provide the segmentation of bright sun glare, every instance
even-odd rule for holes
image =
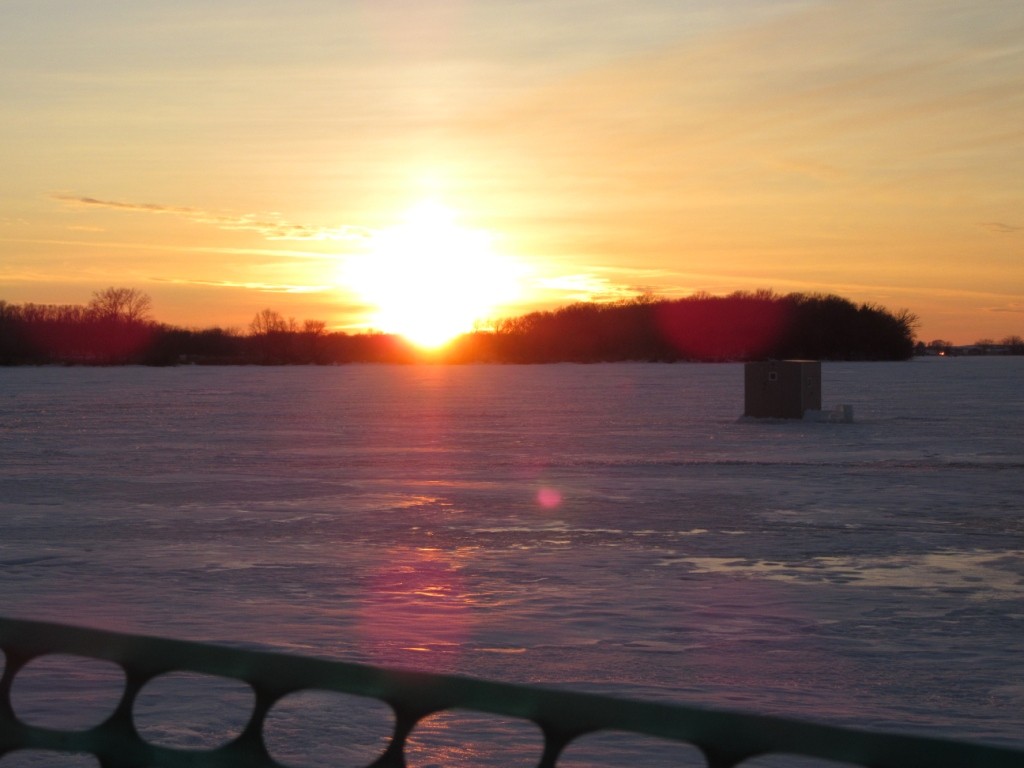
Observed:
[[[474,328],[477,323],[489,319],[500,304],[513,300],[519,293],[519,276],[515,263],[493,252],[488,234],[458,226],[454,212],[436,201],[424,201],[413,207],[400,225],[377,233],[373,239],[370,253],[353,266],[347,280],[363,299],[376,308],[372,321],[374,327],[386,332],[399,334],[421,347],[435,348]]]

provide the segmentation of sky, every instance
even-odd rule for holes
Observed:
[[[1024,5],[1018,0],[564,0],[298,0],[294,2],[179,0],[3,0],[0,14],[0,301],[85,304],[94,291],[110,286],[135,287],[151,295],[156,319],[185,327],[244,327],[263,307],[346,331],[377,327],[381,292],[409,297],[411,288],[453,305],[431,270],[445,277],[447,240],[429,243],[438,226],[409,234],[410,210],[444,209],[449,231],[504,260],[506,288],[476,319],[486,321],[577,301],[761,289],[830,293],[919,315],[918,337],[963,343],[1024,333]],[[380,244],[418,240],[423,246],[397,261]],[[376,262],[378,283],[370,290],[355,278]],[[481,287],[466,281],[457,290],[484,295]]]

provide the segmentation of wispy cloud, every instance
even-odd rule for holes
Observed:
[[[1024,303],[1018,302],[1009,302],[999,306],[988,307],[986,311],[998,313],[1007,313],[1024,314]]]
[[[1010,234],[1024,230],[1024,225],[1016,225],[999,221],[991,221],[987,222],[981,222],[980,226],[991,232],[998,234]]]
[[[152,277],[151,281],[180,285],[187,285],[223,288],[239,288],[267,293],[296,294],[304,294],[317,293],[332,290],[334,286],[324,285],[309,285],[275,284],[261,282],[245,281],[167,279],[169,278]]]
[[[192,207],[98,199],[93,197],[85,196],[54,194],[52,198],[68,205],[99,208],[140,213],[177,216],[196,223],[211,225],[224,230],[256,232],[268,240],[283,241],[362,241],[372,236],[373,232],[366,228],[347,225],[330,227],[326,226],[301,224],[287,221],[279,214],[275,212],[256,214],[231,214],[212,212]]]
[[[547,278],[542,278],[537,281],[538,287],[544,291],[551,291],[559,294],[569,300],[580,301],[611,301],[634,297],[643,290],[613,282],[607,278],[590,273],[578,273]]]
[[[181,253],[216,254],[280,258],[284,257],[315,261],[335,261],[336,255],[310,251],[250,248],[211,246],[184,246],[156,243],[124,242],[101,240],[40,238],[0,238],[0,242],[42,245],[65,246],[77,248],[99,248],[109,250],[154,251]]]

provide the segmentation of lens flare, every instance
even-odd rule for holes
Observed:
[[[563,498],[561,492],[556,489],[548,487],[542,487],[537,494],[537,502],[542,508],[551,509],[558,507],[561,503]]]

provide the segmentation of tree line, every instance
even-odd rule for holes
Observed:
[[[328,332],[325,321],[297,321],[268,308],[257,313],[246,331],[220,328],[188,329],[161,324],[152,319],[150,297],[132,288],[109,288],[95,293],[87,305],[0,304],[0,364],[278,364],[329,364],[363,362],[409,363],[417,361],[523,363],[646,361],[734,361],[789,358],[859,360],[900,360],[912,356],[917,318],[907,310],[892,312],[875,304],[858,304],[834,295],[777,294],[771,291],[739,292],[723,297],[700,294],[672,300],[644,296],[613,303],[578,303],[501,320],[493,330],[464,334],[438,352],[422,352],[401,337],[389,334]]]
[[[674,300],[660,300],[647,296],[610,304],[576,303],[553,311],[537,312],[501,322],[493,340],[502,359],[514,362],[597,361],[643,360],[652,361],[736,361],[785,358],[863,360],[900,360],[912,356],[917,317],[907,309],[893,313],[876,304],[858,304],[834,295],[779,294],[766,290],[754,292],[737,292],[723,297],[701,294]]]
[[[984,338],[977,340],[972,345],[956,345],[951,341],[940,339],[936,339],[929,342],[918,341],[915,347],[915,355],[943,355],[948,356],[971,355],[1024,355],[1024,339],[1019,335],[1014,334],[1003,337],[999,342],[991,338]]]

